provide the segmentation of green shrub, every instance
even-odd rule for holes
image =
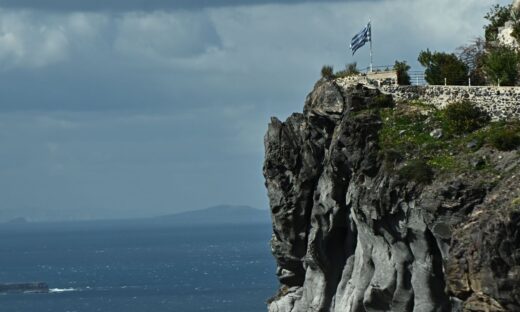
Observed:
[[[412,68],[404,61],[400,62],[396,60],[393,68],[397,73],[397,81],[399,85],[409,85],[411,84],[410,77],[408,71]]]
[[[519,129],[508,127],[504,127],[506,128],[501,128],[493,130],[489,135],[488,139],[490,144],[497,149],[503,151],[508,151],[513,150],[520,146],[520,136]]]
[[[428,184],[432,181],[434,174],[432,169],[425,160],[411,160],[403,167],[399,170],[399,174],[401,178],[414,181],[420,183]]]
[[[429,134],[430,131],[425,121],[427,117],[416,111],[412,112],[407,112],[388,110],[383,109],[381,112],[381,118],[383,121],[383,126],[379,132],[379,139],[380,145],[383,150],[393,149],[404,155],[412,154],[417,155],[418,151],[428,148],[432,145],[443,144],[443,141],[432,138]]]
[[[457,134],[469,133],[478,129],[486,125],[490,119],[486,113],[469,101],[462,101],[449,104],[441,111],[444,121],[444,130]]]
[[[358,69],[357,68],[357,64],[355,61],[354,63],[350,63],[345,66],[345,69],[336,73],[335,72],[335,77],[338,78],[348,77],[350,76],[359,75],[360,73]]]
[[[394,106],[394,101],[392,95],[386,94],[380,94],[375,97],[374,97],[372,101],[373,101],[372,106],[375,108],[389,108]]]
[[[514,86],[518,78],[518,68],[520,61],[519,53],[514,48],[504,47],[502,46],[490,49],[483,59],[483,69],[492,84],[499,84],[503,86]]]
[[[513,26],[513,30],[511,34],[517,41],[520,41],[520,22],[516,20]]]
[[[322,78],[329,79],[335,78],[334,77],[334,72],[333,67],[328,65],[324,65],[321,70],[321,74]]]
[[[427,163],[431,167],[443,170],[450,170],[452,171],[457,169],[461,166],[460,165],[456,160],[457,159],[453,156],[448,155],[444,155],[440,154],[442,155],[437,155],[431,158]]]

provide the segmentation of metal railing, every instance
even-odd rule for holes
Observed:
[[[411,85],[419,86],[423,86],[428,84],[425,79],[425,76],[424,71],[409,71],[408,73],[410,77],[410,81]]]
[[[412,85],[417,85],[419,86],[428,85],[428,84],[425,79],[425,76],[424,71],[409,71],[408,73],[410,77],[411,86]],[[374,66],[372,67],[372,71],[376,73],[379,72],[389,71],[393,71],[394,65],[380,65],[378,66]],[[367,68],[363,68],[359,69],[360,73],[366,74],[370,73],[371,68],[369,67],[365,67]]]
[[[502,87],[499,80],[496,84],[489,85],[485,85],[474,82],[469,77],[453,79],[453,77],[445,77],[443,83],[437,85],[444,86],[442,85],[449,86],[484,87],[482,86],[491,87],[491,86],[498,87]],[[425,78],[426,78],[424,70],[409,70],[408,73],[410,77],[410,84],[414,86],[425,86],[430,85]],[[378,66],[372,66],[372,73],[379,73],[389,71],[394,71],[394,65],[382,65]],[[371,68],[369,67],[358,69],[361,74],[366,75],[371,73]]]
[[[372,69],[373,72],[392,71],[393,69],[393,65],[381,65],[379,66],[373,66]],[[371,69],[370,67],[365,67],[367,68],[363,68],[359,69],[360,72],[365,74],[369,73]]]
[[[435,85],[446,86],[467,86],[465,87],[474,86],[474,87],[481,86],[490,86],[488,85],[484,85],[472,82],[471,77],[460,77],[456,79],[448,76],[444,78],[442,82]],[[415,85],[422,86],[430,85],[425,78],[425,73],[422,71],[410,71],[409,73],[411,85]]]

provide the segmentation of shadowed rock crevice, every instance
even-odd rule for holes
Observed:
[[[518,154],[507,154],[490,150],[483,150],[490,165],[499,167],[484,172],[470,171],[455,174],[436,170],[428,181],[411,179],[402,174],[406,161],[393,156],[381,147],[380,134],[384,125],[381,110],[393,110],[394,103],[391,97],[361,85],[338,86],[334,81],[319,80],[306,100],[303,114],[293,114],[284,122],[272,118],[265,139],[266,156],[264,170],[273,220],[272,250],[278,266],[277,273],[281,285],[278,294],[269,301],[269,312],[432,311],[520,311],[520,255],[519,212],[510,206],[520,195],[520,169]],[[494,163],[490,155],[504,157]],[[499,178],[495,177],[500,170],[504,171]]]

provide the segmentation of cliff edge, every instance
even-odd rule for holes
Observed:
[[[280,289],[268,303],[270,312],[446,311],[520,311],[520,157],[517,145],[500,145],[500,134],[509,131],[509,139],[517,137],[520,126],[516,123],[492,123],[484,118],[476,117],[475,124],[469,131],[457,132],[450,123],[445,122],[445,114],[423,103],[395,103],[390,95],[381,94],[380,90],[359,85],[341,86],[335,81],[321,79],[308,96],[302,113],[295,113],[284,122],[272,117],[265,139],[265,158],[264,171],[273,221],[272,252],[276,260]]]

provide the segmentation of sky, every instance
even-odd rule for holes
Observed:
[[[268,209],[268,202],[262,175],[263,137],[271,115],[285,120],[292,112],[301,112],[306,95],[319,77],[321,67],[327,63],[341,70],[347,63],[356,62],[360,68],[369,65],[368,48],[361,48],[354,57],[347,51],[350,38],[372,20],[375,65],[393,64],[395,60],[406,60],[416,70],[421,70],[416,60],[420,50],[427,49],[452,52],[483,33],[483,17],[493,3],[506,4],[510,1],[468,0],[375,0],[369,1],[235,0],[0,0],[0,221],[22,216],[33,221],[148,217],[224,204],[239,204]]]

